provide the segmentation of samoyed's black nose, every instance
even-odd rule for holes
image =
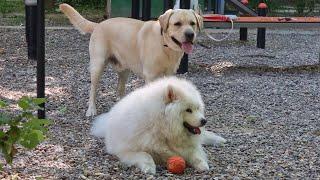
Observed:
[[[204,126],[207,122],[207,120],[205,119],[201,119],[201,121],[200,121],[202,126]]]

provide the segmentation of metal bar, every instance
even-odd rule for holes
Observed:
[[[140,0],[132,0],[132,6],[131,13],[131,17],[135,19],[139,19],[140,17]]]
[[[36,31],[37,23],[37,8],[36,4],[27,4],[27,2],[25,6],[26,26],[25,30],[26,34],[26,38],[28,54],[28,59],[36,60],[37,54],[37,35]]]
[[[208,2],[207,7],[207,11],[211,13],[212,11],[212,0],[207,0],[207,4]]]
[[[188,72],[188,55],[186,54],[184,54],[181,60],[179,67],[177,71],[178,74],[183,74],[187,72]],[[190,0],[180,0],[180,8],[183,9],[190,9]]]
[[[163,11],[164,12],[169,9],[172,9],[174,7],[174,3],[173,0],[164,0]]]
[[[241,12],[246,14],[250,14],[252,16],[258,16],[258,15],[255,11],[241,3],[240,1],[236,0],[225,0],[228,2],[232,4]]]
[[[180,8],[183,9],[190,9],[190,0],[180,0]]]
[[[240,33],[239,31],[240,37],[240,41],[247,41],[248,39],[248,29],[246,28],[240,28]],[[246,1],[241,1],[241,2],[244,6],[248,7],[248,3],[250,3],[248,1],[244,2]],[[240,13],[244,16],[248,16],[246,14]]]
[[[111,18],[111,6],[112,8],[111,0],[105,0],[106,3],[105,10],[104,18],[107,19]]]
[[[224,0],[215,0],[215,13],[218,14],[224,14],[224,8],[225,4]]]
[[[305,23],[301,22],[297,23],[291,22],[293,23],[288,22],[282,23],[261,22],[234,22],[234,28],[252,28],[250,29],[257,28],[318,28],[320,27],[320,23],[313,23],[307,22]],[[231,28],[231,23],[229,22],[213,22],[205,21],[204,23],[204,27],[207,28],[214,28],[218,27],[223,28]]]
[[[142,19],[143,21],[147,21],[151,19],[151,0],[143,0],[142,9]]]
[[[247,41],[248,39],[248,29],[246,28],[240,28],[240,40],[243,41]]]
[[[44,14],[44,1],[40,0],[38,1],[37,2],[37,49],[37,97],[40,98],[45,98],[45,33]],[[44,103],[39,106],[43,108],[42,110],[38,110],[38,118],[41,119],[45,118],[45,105]]]
[[[263,28],[258,28],[257,33],[257,47],[263,49],[265,49],[266,35],[266,29],[265,27]],[[265,3],[262,2],[264,1],[260,1],[260,3],[258,9],[258,16],[263,16],[264,18],[267,14],[267,7]]]

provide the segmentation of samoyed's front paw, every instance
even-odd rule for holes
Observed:
[[[216,144],[220,145],[225,143],[228,141],[226,139],[220,136],[217,136],[215,140],[216,141],[215,145]]]
[[[148,174],[155,174],[156,172],[156,165],[153,163],[144,163],[146,164],[142,164],[140,168],[143,173]]]
[[[227,140],[220,136],[212,132],[206,131],[203,133],[202,140],[202,144],[209,145],[221,145],[227,142]]]
[[[203,161],[199,162],[195,167],[198,171],[208,171],[209,170],[209,166],[207,162]]]

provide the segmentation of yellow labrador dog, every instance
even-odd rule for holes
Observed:
[[[86,115],[91,116],[96,115],[96,92],[100,77],[106,64],[111,64],[118,74],[118,82],[117,89],[121,98],[125,93],[125,85],[130,71],[145,79],[147,83],[157,78],[167,75],[172,75],[176,72],[184,52],[191,54],[197,34],[202,26],[203,22],[203,18],[192,10],[181,10],[183,9],[168,10],[159,17],[158,21],[149,21],[145,22],[138,20],[127,18],[112,18],[99,23],[90,22],[80,15],[74,8],[67,4],[60,4],[61,11],[68,17],[70,21],[77,29],[83,33],[92,33],[89,46],[90,58],[91,88],[90,90],[89,105]]]

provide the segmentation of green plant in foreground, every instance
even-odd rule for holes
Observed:
[[[50,124],[48,119],[39,119],[32,113],[35,111],[42,108],[39,105],[45,102],[45,98],[39,98],[23,97],[18,101],[18,105],[22,110],[18,112],[10,113],[8,111],[7,104],[0,100],[0,149],[7,163],[11,164],[14,156],[17,152],[16,145],[19,144],[28,149],[32,149],[34,148],[45,139],[45,135],[47,131],[47,126]]]

